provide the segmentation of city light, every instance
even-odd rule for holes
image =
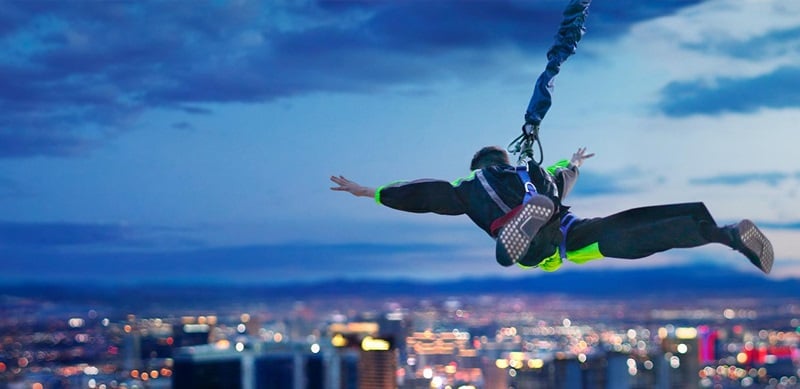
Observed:
[[[331,340],[331,344],[335,347],[343,347],[347,346],[348,342],[346,338],[341,334],[337,334],[332,337]]]
[[[675,329],[675,336],[679,339],[694,339],[697,337],[697,333],[698,333],[697,329],[693,327],[680,327]]]
[[[385,351],[390,349],[390,343],[383,339],[378,339],[367,336],[362,341],[361,346],[362,350],[367,351]]]
[[[68,321],[68,325],[72,328],[79,328],[84,327],[85,323],[84,319],[80,318],[70,318]]]
[[[208,329],[210,328],[208,324],[184,324],[183,329],[184,332],[189,333],[206,333],[210,330]]]
[[[544,360],[537,358],[536,359],[532,359],[528,360],[528,367],[532,369],[541,369],[544,365]]]
[[[235,371],[254,371],[272,358],[261,358],[266,355],[291,355],[289,364],[301,363],[308,369],[346,368],[358,373],[363,359],[383,363],[401,389],[431,385],[441,389],[485,387],[556,387],[567,378],[558,375],[584,373],[571,378],[579,383],[596,376],[611,377],[630,387],[648,387],[654,382],[671,382],[670,387],[793,387],[798,380],[796,367],[800,335],[789,324],[800,324],[800,307],[786,307],[787,318],[772,312],[756,315],[782,324],[787,329],[773,330],[749,319],[751,310],[728,302],[730,311],[696,309],[670,310],[675,322],[654,320],[650,310],[631,308],[646,325],[634,324],[628,319],[602,321],[591,314],[605,311],[587,303],[569,307],[569,319],[564,317],[564,308],[552,309],[517,299],[506,307],[493,301],[476,310],[474,300],[458,300],[462,315],[450,308],[439,310],[427,304],[423,310],[401,309],[398,303],[387,304],[395,315],[364,309],[363,314],[356,308],[345,310],[347,314],[328,314],[323,303],[317,318],[311,312],[313,305],[305,302],[302,321],[296,313],[241,313],[242,306],[233,306],[214,315],[104,315],[82,323],[71,315],[53,320],[53,332],[32,331],[24,336],[4,335],[0,339],[0,346],[9,358],[0,363],[0,380],[29,374],[28,383],[50,379],[74,380],[89,388],[169,387],[176,374],[186,374],[186,362],[209,363],[216,360],[255,364]],[[705,322],[706,311],[716,312],[716,322]],[[62,351],[51,345],[69,343]],[[622,310],[616,301],[611,309],[615,312]],[[45,370],[61,361],[72,361]],[[344,377],[334,373],[320,377]],[[392,385],[375,384],[369,387],[386,387]],[[734,318],[722,320],[726,312]]]

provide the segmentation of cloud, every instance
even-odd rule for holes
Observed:
[[[716,79],[710,82],[701,80],[683,81],[675,81],[668,84],[661,90],[660,102],[657,107],[664,114],[675,117],[683,117],[697,114],[714,115],[728,112],[741,113],[750,113],[762,108],[787,108],[800,106],[800,67],[794,66],[785,66],[768,73],[753,77],[742,77],[738,78],[728,77]]]
[[[0,177],[0,198],[12,198],[17,197],[30,196],[19,184],[19,183],[11,179],[1,176]]]
[[[688,0],[677,2],[672,2],[624,0],[612,2],[596,1],[590,5],[590,18],[587,29],[594,35],[599,35],[605,38],[613,38],[627,33],[632,25],[643,21],[671,15],[685,8],[689,8],[704,2],[706,0]]]
[[[85,249],[89,248],[104,251],[123,248],[144,249],[151,249],[165,246],[174,247],[197,247],[203,243],[188,236],[187,231],[173,228],[133,226],[119,223],[115,224],[107,224],[69,223],[65,222],[45,223],[0,222],[0,248],[4,248],[7,254],[15,250],[28,253],[32,250],[41,253],[57,254],[63,249]]]
[[[796,230],[800,231],[800,221],[795,221],[793,222],[786,222],[782,223],[776,222],[760,222],[759,225],[765,228],[781,230]]]
[[[690,182],[693,185],[712,185],[739,186],[751,183],[763,183],[772,186],[776,186],[784,181],[793,177],[800,177],[800,172],[794,175],[783,172],[761,172],[757,173],[729,174],[709,177],[691,179]]]
[[[798,47],[800,40],[800,27],[793,27],[781,29],[770,30],[762,34],[754,36],[748,39],[711,39],[698,42],[687,43],[683,45],[684,48],[695,51],[705,53],[711,53],[739,59],[756,60],[762,60],[766,58],[773,58],[787,55],[788,54],[800,54]]]
[[[493,2],[205,2],[201,4],[178,2],[57,2],[11,2],[0,8],[0,39],[4,44],[0,64],[0,158],[83,155],[136,126],[139,115],[153,109],[170,109],[190,115],[210,113],[212,104],[263,102],[317,92],[368,92],[395,87],[430,88],[431,82],[458,79],[468,82],[497,76],[495,65],[510,69],[508,51],[543,57],[560,18],[562,2],[522,2],[509,0]],[[657,5],[633,1],[625,7],[598,5],[589,18],[596,18],[595,39],[622,34],[631,23],[669,13],[696,2]]]
[[[580,196],[584,197],[624,193],[630,194],[640,191],[643,186],[641,181],[644,180],[654,179],[635,167],[630,167],[624,170],[613,172],[604,173],[583,169],[582,170],[577,182],[569,196]]]
[[[0,246],[11,247],[46,247],[117,243],[125,241],[128,234],[124,226],[116,225],[57,223],[24,223],[2,222],[0,226]]]
[[[374,278],[423,278],[427,277],[440,278],[444,274],[454,277],[461,275],[459,268],[469,269],[473,275],[482,273],[484,268],[499,268],[492,258],[459,255],[462,249],[454,245],[413,244],[280,244],[271,245],[232,246],[185,250],[167,250],[144,252],[109,250],[101,252],[81,252],[57,250],[38,251],[14,250],[5,255],[1,279],[11,280],[30,279],[48,280],[53,279],[112,281],[116,279],[134,282],[148,280],[190,281],[204,280],[276,283],[306,281],[335,278],[367,277]],[[453,265],[453,258],[458,258],[458,264]],[[426,275],[419,273],[424,267]]]

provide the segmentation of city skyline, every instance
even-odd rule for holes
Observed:
[[[239,380],[262,381],[257,387],[304,387],[284,369],[269,369],[270,361],[307,361],[310,356],[326,369],[350,365],[339,377],[314,373],[314,387],[338,388],[335,382],[348,382],[347,388],[378,386],[358,383],[370,377],[356,361],[370,357],[362,352],[396,349],[382,376],[396,378],[400,388],[441,387],[461,381],[479,388],[505,388],[515,382],[523,387],[574,387],[568,382],[589,380],[599,387],[746,387],[797,387],[800,307],[794,294],[775,297],[696,293],[686,302],[656,294],[620,299],[597,295],[585,299],[569,293],[516,295],[496,288],[489,293],[450,292],[421,299],[409,297],[411,290],[391,295],[320,295],[316,298],[297,298],[287,294],[244,293],[235,299],[225,298],[221,289],[218,300],[178,293],[174,289],[142,288],[142,292],[162,294],[161,304],[151,305],[136,291],[125,291],[140,303],[126,307],[108,296],[91,301],[54,304],[61,296],[4,297],[0,301],[7,314],[0,319],[5,341],[0,346],[0,387],[136,387],[238,387]],[[573,373],[553,375],[552,363],[572,365]],[[233,368],[216,365],[235,361]],[[588,369],[591,375],[573,374]],[[253,376],[253,368],[266,370]]]
[[[9,2],[0,12],[0,35],[8,49],[0,57],[0,110],[0,249],[4,253],[1,281],[56,280],[303,282],[342,278],[408,278],[432,281],[482,276],[521,276],[529,273],[495,265],[493,241],[464,217],[404,214],[329,190],[328,176],[339,173],[365,185],[378,186],[398,179],[433,178],[452,180],[466,176],[469,156],[484,144],[507,145],[518,133],[536,76],[542,71],[565,1],[509,2],[229,2],[187,3]],[[781,1],[595,2],[591,5],[584,38],[555,81],[553,106],[541,125],[545,164],[567,157],[581,145],[598,155],[587,162],[569,204],[579,216],[598,216],[637,206],[703,200],[721,225],[751,217],[775,244],[776,262],[770,278],[800,277],[800,209],[796,205],[800,180],[800,165],[793,156],[800,102],[796,81],[800,76],[800,4]],[[638,261],[606,260],[581,266],[567,264],[562,271],[696,264],[727,266],[757,272],[741,255],[720,245],[691,250],[675,250]]]

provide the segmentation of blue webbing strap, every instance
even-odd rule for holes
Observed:
[[[569,229],[576,218],[572,213],[567,212],[562,218],[560,224],[560,230],[562,234],[562,237],[559,249],[560,251],[560,255],[563,260],[567,259],[566,243],[566,239]]]
[[[524,204],[528,202],[533,195],[537,193],[536,189],[530,179],[526,166],[520,166],[515,169],[522,182],[525,188],[525,193],[524,198],[522,203]]]

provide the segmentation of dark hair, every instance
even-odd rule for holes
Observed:
[[[485,168],[491,166],[502,164],[508,165],[510,164],[508,154],[504,149],[497,146],[487,146],[476,152],[471,160],[470,169],[473,170]]]

